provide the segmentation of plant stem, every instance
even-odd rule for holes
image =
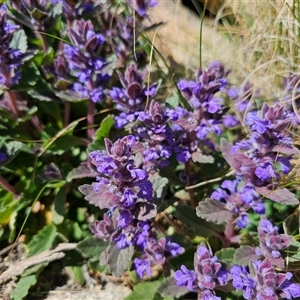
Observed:
[[[66,101],[64,103],[64,127],[68,125],[69,124],[70,116],[70,109],[71,107],[70,102]]]
[[[0,173],[0,185],[7,191],[12,193],[16,196],[18,196],[19,195],[15,188],[10,184],[7,181]]]
[[[187,161],[185,164],[185,173],[187,180],[186,182],[189,187],[191,183],[191,174],[190,161]],[[190,189],[189,188],[188,192],[190,196],[191,206],[194,208],[198,207],[197,206],[196,198],[195,197],[195,193]]]
[[[22,114],[19,109],[17,104],[17,100],[15,92],[11,91],[7,91],[8,96],[10,100],[11,108],[14,115],[18,118],[22,118]],[[34,139],[35,139],[35,136],[31,128],[31,127],[28,126],[28,124],[22,123],[22,125],[29,135],[30,136]]]
[[[88,140],[92,141],[94,136],[95,131],[93,127],[92,127],[94,123],[94,115],[95,103],[93,101],[89,100],[88,107],[87,123],[88,127],[87,132],[87,136]]]
[[[7,92],[10,100],[11,108],[14,114],[17,118],[20,118],[22,116],[21,113],[18,108],[16,96],[14,92],[10,91]]]
[[[234,231],[234,221],[235,219],[233,218],[227,222],[226,225],[224,234],[225,236],[225,240],[226,244],[228,243],[227,247],[230,246],[231,242],[231,238],[233,237]]]

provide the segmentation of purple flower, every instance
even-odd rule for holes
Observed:
[[[134,261],[135,269],[140,278],[142,278],[143,277],[145,273],[149,276],[153,275],[152,274],[150,263],[150,261],[137,258],[135,258]]]
[[[194,291],[197,289],[196,282],[196,275],[194,271],[188,270],[183,264],[180,269],[175,272],[174,276],[177,286],[181,287],[182,286],[186,286],[189,290]]]
[[[110,218],[105,214],[102,221],[97,221],[90,225],[89,227],[92,233],[97,237],[104,240],[105,241],[110,239],[111,235],[114,230],[113,224]]]
[[[276,273],[274,268],[271,263],[269,259],[266,259],[262,261],[254,261],[250,263],[252,266],[253,271],[250,275],[246,267],[240,266],[233,266],[230,272],[233,280],[232,283],[235,288],[243,291],[244,298],[249,300],[260,299],[274,299],[274,300],[283,298],[290,299],[295,298],[300,296],[300,285],[290,282],[291,277],[292,279],[292,275],[289,271],[285,274],[281,273]]]
[[[194,291],[198,293],[198,299],[221,299],[215,296],[211,293],[217,285],[223,285],[227,283],[228,277],[227,279],[228,272],[222,269],[221,265],[218,261],[217,257],[211,257],[209,250],[205,246],[201,245],[198,247],[194,257],[194,270],[188,270],[183,264],[180,270],[176,271],[174,277],[175,281],[178,286],[186,286],[189,290]],[[206,298],[210,296],[214,298]]]
[[[148,265],[151,266],[155,264],[164,264],[165,260],[170,257],[179,255],[183,253],[184,249],[177,244],[178,243],[171,242],[169,237],[165,238],[161,238],[157,241],[155,237],[151,237],[146,240],[143,250],[143,256],[138,261],[138,265],[135,265],[135,269],[141,278],[140,274],[143,274],[140,269],[144,270]],[[150,275],[153,273],[151,271]]]
[[[258,235],[260,243],[257,249],[257,253],[264,256],[266,258],[270,259],[271,263],[275,266],[282,268],[284,267],[284,262],[281,256],[280,252],[288,247],[292,241],[292,237],[288,235],[284,234],[279,234],[278,232],[279,228],[277,226],[273,226],[272,223],[264,218],[261,218],[258,228]]]

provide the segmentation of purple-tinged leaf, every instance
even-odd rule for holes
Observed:
[[[269,188],[265,187],[255,187],[257,192],[259,193],[265,197],[275,202],[277,202],[284,205],[297,205],[299,204],[299,200],[296,198],[294,194],[285,188],[281,189],[271,190]]]
[[[138,202],[134,211],[134,214],[135,218],[141,221],[146,221],[155,218],[157,214],[157,211],[156,206],[148,202],[144,201],[142,202]]]
[[[182,222],[183,226],[188,230],[186,231],[192,232],[197,235],[204,237],[208,237],[210,235],[214,233],[215,228],[212,228],[214,224],[208,223],[206,220],[198,218],[195,211],[191,206],[183,205],[177,205],[175,208],[175,213],[178,219]]]
[[[154,193],[153,198],[153,202],[158,205],[160,205],[162,200],[163,200],[167,192],[169,180],[165,177],[158,176],[156,172],[153,176],[153,174],[150,174],[149,179],[151,182],[153,186],[153,191]]]
[[[101,253],[100,260],[100,265],[108,265],[109,269],[110,272],[116,277],[121,277],[124,272],[124,271],[128,269],[129,262],[130,262],[134,252],[134,247],[132,246],[129,247],[124,249],[119,249],[116,244],[111,244]]]
[[[250,261],[259,259],[259,257],[256,253],[255,251],[255,247],[249,246],[250,245],[246,245],[244,246],[239,247],[241,248],[236,249],[234,256],[234,263],[240,265],[248,266],[249,262]]]
[[[256,165],[254,162],[241,152],[232,153],[231,150],[233,146],[232,144],[223,138],[221,140],[221,149],[223,157],[225,158],[227,162],[236,172],[241,173],[241,168],[244,167],[249,167],[255,169]]]
[[[96,183],[91,184],[93,185],[88,185],[86,184],[79,187],[79,191],[85,195],[85,199],[96,206],[100,207],[100,209],[109,208],[119,203],[120,198],[117,194],[110,192],[107,186],[101,186],[98,190],[98,192],[95,191],[94,186],[98,184]]]
[[[190,132],[194,130],[197,126],[197,121],[196,119],[189,121],[184,119],[180,119],[175,123],[180,126],[184,129]]]
[[[265,255],[265,258],[268,258],[271,262],[272,265],[277,267],[281,269],[283,269],[285,264],[284,265],[284,261],[282,257],[276,258],[274,258],[270,253],[269,255]]]
[[[299,150],[296,148],[292,146],[280,145],[278,145],[274,147],[271,149],[275,152],[277,152],[287,155],[294,155],[299,154]]]
[[[85,184],[78,187],[78,188],[81,193],[86,196],[87,195],[91,193],[92,191],[93,193],[93,186],[91,185]]]
[[[157,291],[165,297],[167,296],[179,298],[190,292],[190,290],[186,287],[178,287],[173,277],[168,277],[163,281],[157,289]]]
[[[199,202],[199,204],[196,209],[196,213],[198,217],[202,218],[209,222],[214,222],[218,224],[220,224],[228,222],[232,220],[232,216],[233,216],[232,212],[231,212],[227,210],[226,209],[224,204],[216,200],[208,198],[207,198],[203,201]]]
[[[86,162],[82,162],[80,166],[72,170],[67,176],[67,180],[70,181],[74,179],[83,178],[94,178],[99,174],[95,170],[90,163]]]
[[[205,155],[200,152],[201,151],[197,151],[193,153],[192,153],[191,157],[194,162],[205,163],[210,163],[210,164],[214,163],[214,157],[210,155]]]
[[[135,82],[131,84],[127,87],[127,93],[130,98],[134,100],[138,98],[141,94],[142,93],[142,89],[140,85],[141,84],[139,84]]]

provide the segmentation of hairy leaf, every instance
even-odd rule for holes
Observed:
[[[240,152],[233,153],[231,152],[232,144],[223,138],[221,140],[221,149],[223,157],[225,158],[227,162],[236,172],[241,173],[241,167],[247,167],[251,169],[255,170],[256,166],[256,164],[244,154]]]
[[[108,246],[101,254],[100,259],[100,265],[108,265],[109,269],[109,271],[114,275],[112,276],[121,277],[124,272],[124,271],[128,269],[129,262],[130,262],[134,252],[134,247],[132,246],[129,247],[124,249],[119,249],[115,243],[114,242]]]
[[[162,177],[158,175],[150,175],[150,177],[149,178],[153,185],[153,193],[154,191],[153,202],[158,205],[159,205],[164,198],[167,192],[169,180],[165,177]]]
[[[178,287],[173,277],[168,277],[161,283],[157,289],[157,291],[163,295],[164,296],[169,296],[178,298],[181,297],[190,292],[186,287]]]
[[[255,252],[255,247],[254,247],[247,245],[242,245],[240,248],[236,249],[234,256],[234,262],[235,264],[247,266],[249,262],[249,261],[258,259],[259,257]]]
[[[192,159],[194,162],[205,163],[213,164],[214,162],[214,157],[210,155],[206,155],[200,152],[201,151],[197,151],[192,153]]]
[[[97,175],[98,174],[89,162],[84,162],[80,164],[80,166],[72,170],[67,176],[67,181],[70,181],[74,179],[83,178],[95,178]]]
[[[287,155],[294,155],[299,154],[299,150],[296,148],[292,146],[280,145],[275,146],[272,150],[273,150],[273,151],[281,153]]]
[[[106,242],[100,239],[93,236],[85,238],[83,241],[82,241],[78,243],[76,248],[82,252],[86,257],[92,258],[97,257],[99,258],[100,254],[105,250],[108,244],[108,242]]]
[[[134,215],[136,218],[137,219],[141,221],[146,221],[156,217],[157,213],[157,210],[155,205],[146,201],[142,201],[144,202],[139,202],[136,204],[136,208],[134,211]]]
[[[264,196],[265,197],[273,201],[277,202],[281,204],[288,205],[298,205],[299,203],[299,201],[292,192],[285,188],[281,189],[271,190],[266,187],[256,187],[257,192]]]
[[[233,260],[236,248],[225,248],[216,252],[215,255],[216,256],[218,257],[219,261],[231,264],[233,263]]]
[[[226,209],[224,204],[216,200],[208,198],[207,198],[203,201],[199,202],[199,204],[196,209],[197,216],[204,219],[209,222],[214,222],[218,224],[220,224],[228,222],[232,220],[232,216],[233,216],[232,212],[231,212],[227,210]]]
[[[144,299],[151,300],[155,300],[155,295],[157,291],[157,287],[160,285],[161,281],[160,280],[156,280],[154,281],[150,281],[142,282],[134,286],[134,289],[132,293],[123,300],[140,300]]]
[[[93,187],[95,184],[94,182],[91,186],[86,184],[79,187],[79,191],[85,195],[85,199],[96,206],[100,207],[100,209],[109,208],[115,205],[119,202],[120,196],[117,195],[109,191],[106,186],[102,186],[98,191],[99,192],[95,192]]]
[[[24,30],[22,29],[14,33],[13,37],[10,43],[10,47],[14,49],[18,49],[23,53],[25,53],[27,50],[27,37]]]
[[[211,224],[207,223],[206,220],[201,219],[197,217],[195,210],[191,207],[186,205],[179,205],[175,207],[175,211],[177,218],[181,221],[183,225],[188,231],[200,236],[204,237],[208,237],[213,231],[211,228]]]

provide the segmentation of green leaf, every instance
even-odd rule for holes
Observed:
[[[74,279],[77,284],[82,285],[85,283],[84,272],[82,266],[71,266],[66,268],[71,272]]]
[[[14,199],[14,195],[11,193],[5,193],[5,195],[4,196],[0,198],[0,225],[5,225],[9,222],[11,217],[14,213],[15,212],[19,202]]]
[[[254,247],[247,245],[242,245],[241,247],[235,250],[234,257],[234,263],[239,265],[243,265],[247,266],[249,263],[251,261],[259,259],[259,257],[256,253],[255,251],[255,247]]]
[[[233,259],[235,252],[235,248],[225,248],[216,252],[215,255],[216,256],[218,257],[219,261],[227,263],[233,263]]]
[[[203,237],[208,237],[211,233],[212,235],[213,231],[212,228],[211,230],[212,224],[198,217],[197,217],[195,209],[189,206],[185,205],[179,205],[175,207],[176,211],[175,212],[178,218],[182,223],[185,228],[190,232]]]
[[[78,243],[77,248],[79,250],[87,257],[92,258],[96,257],[99,259],[100,254],[105,250],[108,244],[108,242],[106,242],[100,239],[93,236],[92,237],[88,237],[86,238],[82,241]]]
[[[179,105],[179,99],[178,95],[174,95],[172,96],[168,98],[167,98],[165,102],[171,106],[173,108],[177,108]]]
[[[132,257],[134,253],[134,249],[133,246],[128,247],[124,249],[119,249],[115,243],[111,243],[101,254],[100,259],[100,265],[108,265],[109,269],[109,271],[114,275],[112,276],[118,277],[122,276],[122,275],[126,269],[127,270]]]
[[[27,245],[29,249],[28,257],[31,256],[35,255],[44,251],[45,250],[50,249],[53,245],[56,235],[56,227],[52,224],[50,224],[42,228],[31,240]]]
[[[24,273],[22,273],[22,277],[24,277],[34,274],[37,276],[49,263],[50,262],[44,262],[46,263],[42,263],[35,265],[34,266],[29,268],[24,271]]]
[[[27,44],[27,37],[25,31],[22,29],[14,33],[13,37],[10,43],[10,47],[14,49],[18,49],[23,53],[25,53],[27,50],[28,45]]]
[[[63,222],[66,211],[65,205],[66,201],[67,194],[66,192],[66,188],[60,188],[54,199],[53,205],[51,206],[52,216],[52,220],[54,224],[60,224]]]
[[[16,88],[17,90],[21,90],[25,88],[32,88],[36,83],[41,75],[36,65],[31,61],[24,65],[22,69],[22,76],[19,84]]]
[[[160,280],[156,280],[154,281],[150,281],[142,282],[134,286],[134,289],[132,293],[123,300],[142,300],[140,299],[154,300],[156,295],[157,289],[161,282]]]
[[[157,290],[160,293],[165,297],[176,297],[178,298],[190,292],[187,288],[188,287],[178,287],[173,277],[168,277],[160,284]]]
[[[161,202],[164,198],[167,192],[169,180],[165,177],[162,177],[156,174],[154,175],[150,175],[149,179],[152,182],[154,195],[153,200],[153,202],[157,205],[161,204]]]
[[[8,157],[5,161],[1,163],[1,166],[7,165],[10,162],[17,156],[23,145],[21,142],[17,141],[7,141],[3,140],[5,147],[5,151]],[[2,145],[2,140],[0,143],[0,148]]]
[[[27,294],[30,287],[36,284],[37,280],[37,276],[35,274],[24,277],[21,277],[17,284],[15,290],[12,292],[11,296],[12,300],[20,300],[24,299]]]
[[[96,132],[95,136],[95,140],[93,141],[101,140],[109,136],[109,133],[115,122],[114,123],[114,119],[113,115],[107,115],[102,121],[100,125],[100,127]]]

